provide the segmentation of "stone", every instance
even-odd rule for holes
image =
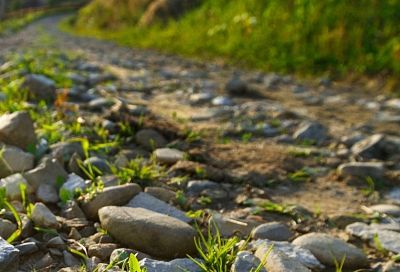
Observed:
[[[328,266],[335,266],[335,260],[340,262],[345,257],[344,268],[350,268],[354,269],[363,268],[368,266],[368,261],[367,257],[364,252],[353,245],[349,244],[342,240],[332,236],[326,234],[320,233],[309,233],[296,238],[293,242],[294,245],[298,245],[311,251],[320,262]]]
[[[51,79],[43,75],[35,74],[30,74],[24,77],[24,81],[21,87],[22,89],[26,89],[28,92],[28,96],[31,100],[36,101],[44,100],[48,102],[54,101],[56,97],[56,89],[55,82]]]
[[[71,200],[70,200],[63,206],[62,211],[62,216],[66,218],[67,219],[72,219],[81,218],[85,219],[86,217],[82,210],[81,210],[79,206],[75,201]]]
[[[264,268],[269,272],[310,272],[312,271],[297,260],[289,257],[284,253],[278,250],[271,249],[271,247],[260,247],[255,251],[255,256],[259,258],[264,264]]]
[[[366,208],[371,211],[369,212],[371,213],[376,212],[384,214],[395,217],[400,217],[400,206],[396,205],[386,204],[378,204]]]
[[[34,146],[36,142],[36,136],[34,128],[33,122],[28,112],[20,111],[9,114],[5,114],[0,117],[0,142],[9,145],[15,146],[25,150],[29,148]]]
[[[36,195],[39,201],[46,203],[56,203],[59,201],[59,197],[56,189],[55,186],[43,183],[44,184],[40,184],[36,192]]]
[[[91,199],[83,202],[81,206],[88,219],[98,219],[98,210],[103,207],[108,206],[121,206],[126,204],[136,195],[141,192],[141,187],[136,184],[127,184],[125,185],[115,186],[104,188],[103,191],[98,193]]]
[[[26,186],[27,190],[27,194],[29,194],[33,192],[33,188],[29,185],[27,181],[21,174],[17,173],[12,175],[5,178],[0,179],[0,188],[2,187],[6,189],[6,195],[9,200],[17,200],[21,199],[21,196],[20,185],[23,184]]]
[[[399,232],[386,229],[381,225],[368,225],[362,222],[359,222],[348,225],[346,228],[346,232],[352,235],[360,238],[364,240],[369,242],[374,246],[379,248],[381,247],[389,251],[393,252],[397,254],[400,253],[400,234]],[[376,240],[379,240],[379,245],[376,245]]]
[[[176,192],[173,191],[162,187],[146,187],[145,189],[145,193],[147,193],[151,195],[156,198],[168,203],[176,200]]]
[[[106,230],[120,243],[131,248],[139,250],[152,256],[167,258],[173,258],[195,253],[194,237],[196,236],[196,231],[189,225],[178,219],[148,210],[141,208],[119,207],[110,206],[99,209],[99,216],[102,227]]]
[[[327,131],[325,127],[321,124],[316,122],[303,122],[298,129],[294,132],[293,137],[295,140],[302,141],[308,141],[306,140],[312,141],[319,144],[325,141],[327,137]]]
[[[31,218],[35,225],[40,227],[49,228],[53,228],[57,229],[59,226],[59,224],[55,215],[42,203],[39,202],[34,205],[32,212]]]
[[[368,177],[380,179],[384,176],[385,172],[384,164],[380,162],[349,162],[351,163],[346,163],[339,165],[338,169],[338,173],[342,176],[352,176],[365,178]]]
[[[81,158],[85,157],[81,142],[60,142],[50,146],[51,150],[52,157],[56,158],[59,162],[65,162],[70,161],[70,160],[74,153],[75,154],[76,154]]]
[[[4,240],[4,239],[0,238],[0,272],[15,272],[18,270],[19,262],[19,258],[20,254],[19,250],[14,247]]]
[[[81,264],[80,260],[73,255],[69,252],[65,250],[63,252],[63,258],[64,262],[67,266],[77,268],[81,266]]]
[[[2,178],[18,172],[28,171],[34,167],[34,157],[32,154],[24,152],[24,151],[16,147],[9,146],[5,146],[2,148],[0,148],[0,178]]]
[[[52,238],[47,242],[47,247],[50,248],[66,249],[67,248],[66,244],[63,239],[59,236],[56,236]]]
[[[40,184],[44,183],[55,186],[65,181],[68,175],[68,174],[63,167],[58,161],[54,159],[47,158],[35,168],[27,172],[23,173],[23,175],[31,186],[36,190]]]
[[[157,162],[158,161],[159,163],[168,164],[173,164],[179,161],[184,159],[185,153],[179,150],[170,148],[157,148],[153,153],[154,156]]]
[[[136,133],[135,138],[136,142],[145,148],[149,150],[153,150],[159,148],[161,148],[167,145],[167,140],[158,132],[152,129],[141,129]]]
[[[229,97],[223,96],[218,96],[214,98],[213,98],[211,103],[215,106],[231,106],[235,103]]]
[[[110,257],[113,251],[119,247],[115,244],[111,243],[107,243],[105,244],[98,244],[90,245],[88,249],[88,253],[90,257],[91,257],[95,256],[104,261],[107,261]]]
[[[243,236],[248,236],[251,232],[259,223],[253,221],[247,220],[239,220],[227,217],[218,213],[213,213],[209,220],[209,225],[213,225],[215,224],[220,232],[221,236],[226,237],[230,237],[233,235]]]
[[[15,248],[19,250],[21,256],[28,255],[32,254],[40,250],[39,249],[39,248],[35,242],[26,242],[15,246]]]
[[[251,253],[247,251],[242,251],[237,254],[237,255],[235,260],[231,268],[231,272],[241,272],[254,271],[259,266],[261,262],[260,259],[256,257]],[[263,267],[258,271],[263,272],[267,272],[265,268]]]
[[[91,165],[96,168],[103,174],[111,173],[111,169],[109,164],[107,161],[107,160],[97,157],[90,157],[84,161],[84,165],[87,166],[90,164]]]
[[[148,269],[145,271],[150,272],[175,272],[179,271],[192,272],[200,272],[202,271],[197,264],[194,263],[191,259],[187,258],[175,259],[171,261],[168,262],[164,261],[160,261],[147,258],[145,258],[139,262],[141,266],[142,267]]]
[[[188,195],[195,195],[193,196],[200,195],[203,191],[208,190],[214,190],[219,189],[221,188],[220,184],[217,183],[212,181],[206,180],[192,180],[188,182],[186,189]]]
[[[306,249],[288,242],[271,241],[266,239],[258,240],[254,241],[249,244],[250,248],[257,250],[260,248],[268,249],[272,248],[276,253],[280,252],[284,254],[288,258],[295,260],[293,261],[300,262],[304,266],[314,271],[314,270],[319,271],[325,268],[308,249]]]
[[[6,239],[11,236],[11,235],[17,228],[17,226],[10,221],[9,220],[3,219],[0,218],[0,237]]]
[[[244,95],[248,93],[249,89],[246,83],[242,80],[239,77],[235,76],[228,81],[225,86],[225,90],[231,95]]]
[[[89,185],[83,178],[79,176],[74,173],[70,173],[67,178],[65,182],[63,184],[60,189],[60,192],[64,190],[72,193],[77,192],[75,191],[80,190],[84,191]]]
[[[400,270],[400,264],[399,264],[394,261],[390,261],[388,262],[383,266],[382,271],[383,272],[399,272]]]
[[[192,220],[186,216],[185,213],[172,206],[167,203],[160,200],[147,193],[139,193],[133,198],[129,202],[126,206],[134,208],[142,208],[162,214],[172,217],[187,223]]]
[[[294,236],[294,233],[285,225],[279,222],[271,222],[269,223],[261,224],[254,229],[251,234],[253,240],[260,239],[266,239],[274,241],[287,241],[292,237]]]
[[[99,111],[103,109],[109,108],[113,106],[115,102],[114,101],[107,98],[101,97],[100,97],[90,101],[88,104],[88,108],[95,111]]]
[[[385,148],[385,136],[382,134],[375,134],[354,144],[351,149],[352,153],[356,156],[366,160],[371,159],[384,159],[386,155]]]

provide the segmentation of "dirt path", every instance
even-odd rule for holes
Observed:
[[[265,187],[268,197],[282,203],[295,203],[312,210],[318,210],[327,215],[346,212],[350,213],[359,211],[360,204],[368,204],[369,200],[358,188],[338,180],[335,173],[338,162],[333,154],[340,138],[363,129],[368,135],[374,132],[399,133],[399,123],[377,122],[375,118],[378,111],[372,107],[380,105],[378,100],[358,90],[328,82],[302,84],[289,77],[283,77],[272,74],[264,76],[257,72],[240,71],[211,64],[199,63],[173,56],[168,56],[149,51],[124,48],[109,42],[86,38],[74,37],[59,31],[57,27],[60,17],[52,17],[41,20],[12,36],[0,40],[0,53],[36,48],[56,50],[79,53],[90,62],[99,64],[118,77],[116,85],[122,86],[117,95],[128,100],[146,105],[155,113],[162,116],[184,128],[204,132],[207,145],[199,148],[198,152],[202,154],[206,162],[223,168],[234,176],[243,178],[245,183]],[[266,122],[287,122],[285,130],[292,130],[292,126],[303,120],[318,121],[327,127],[332,138],[329,145],[316,148],[317,152],[333,153],[325,157],[307,156],[303,158],[296,158],[291,151],[294,145],[280,144],[276,137],[254,137],[249,142],[241,141],[241,135],[247,132],[236,131],[238,136],[226,144],[220,144],[222,135],[241,120],[250,123],[255,120],[260,123]],[[288,180],[287,176],[305,166],[316,167],[324,167],[323,172],[309,182],[296,183]],[[225,90],[225,85],[234,73],[239,73],[251,92],[243,96],[229,96]],[[196,101],[196,93],[213,93],[214,96],[223,95],[228,99],[225,106],[213,106],[205,99],[206,103]],[[274,181],[273,187],[267,187],[268,181]],[[125,91],[123,89],[139,90],[139,92]]]

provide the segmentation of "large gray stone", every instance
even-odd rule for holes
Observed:
[[[43,75],[35,74],[31,74],[26,76],[24,81],[21,87],[22,89],[26,89],[28,92],[28,97],[32,100],[38,101],[43,100],[50,102],[55,100],[56,94],[56,89],[55,82],[51,79],[50,79]]]
[[[345,259],[344,267],[356,269],[361,268],[368,266],[368,260],[364,252],[358,248],[353,245],[349,244],[342,240],[332,236],[326,234],[320,233],[309,233],[296,238],[293,242],[294,245],[298,245],[311,251],[321,263],[330,266],[334,266],[336,261],[340,262],[344,257]]]
[[[5,146],[0,149],[0,178],[2,178],[18,172],[28,171],[34,167],[34,157],[33,155],[22,150],[16,147],[9,146]]]
[[[4,239],[0,238],[0,272],[15,272],[18,270],[19,262],[19,254],[20,256],[19,250],[18,250],[13,246],[6,242]]]
[[[146,258],[140,261],[140,263],[141,267],[146,268],[148,272],[176,272],[180,271],[191,272],[200,272],[202,271],[191,259],[187,258],[175,259],[169,262],[163,261],[154,260]]]
[[[82,208],[86,215],[90,219],[98,219],[98,210],[103,207],[108,206],[119,206],[123,205],[127,203],[136,195],[141,192],[141,187],[136,184],[127,184],[125,185],[108,187],[94,196],[95,197],[82,203]]]
[[[133,198],[129,202],[126,206],[134,208],[142,208],[146,209],[173,217],[187,223],[192,220],[186,216],[184,212],[172,206],[165,202],[158,199],[147,193],[139,193]]]
[[[385,169],[383,163],[377,162],[349,162],[351,163],[346,163],[342,164],[338,167],[338,171],[340,175],[345,176],[350,176],[363,177],[363,178],[367,177],[378,178],[378,179],[383,177],[385,173]]]
[[[33,188],[37,189],[41,183],[45,183],[51,185],[57,185],[57,182],[61,181],[63,182],[67,178],[68,174],[60,163],[56,160],[47,158],[40,164],[35,168],[23,174],[25,178],[26,178],[28,182]]]
[[[0,142],[10,145],[16,146],[25,150],[34,145],[36,141],[36,136],[32,119],[28,113],[24,111],[20,111],[9,114],[5,114],[0,117]]]
[[[172,217],[141,208],[119,207],[110,206],[99,209],[99,216],[102,227],[106,230],[120,243],[131,248],[136,249],[153,256],[167,258],[173,258],[195,253],[196,251],[194,243],[195,231],[190,225]]]
[[[379,204],[375,205],[367,207],[368,211],[371,213],[376,212],[384,214],[395,217],[400,217],[400,206],[396,205],[388,204]]]

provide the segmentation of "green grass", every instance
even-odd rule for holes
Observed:
[[[43,17],[46,13],[45,13],[41,11],[37,12],[33,12],[19,18],[12,18],[2,21],[0,21],[0,36],[11,32],[14,32],[22,28],[32,22],[38,19]]]
[[[400,47],[399,30],[400,17],[397,11],[400,9],[400,1],[378,1],[362,0],[358,1],[336,0],[321,1],[313,0],[272,0],[268,1],[250,0],[240,1],[218,0],[205,0],[201,6],[190,12],[177,21],[171,21],[167,26],[155,25],[149,28],[137,26],[136,21],[117,16],[118,9],[102,10],[102,18],[109,18],[108,24],[95,23],[99,18],[97,0],[81,10],[77,20],[71,19],[72,23],[77,23],[73,30],[78,34],[96,36],[101,38],[114,40],[124,45],[158,49],[164,51],[205,58],[222,58],[236,65],[285,73],[296,73],[302,75],[329,75],[333,77],[355,75],[400,75]]]

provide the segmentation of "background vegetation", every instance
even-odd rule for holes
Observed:
[[[94,1],[79,12],[78,17],[72,20],[75,32],[114,40],[129,46],[152,48],[191,56],[208,57],[223,57],[230,62],[270,71],[304,74],[328,74],[332,76],[363,75],[399,75],[400,69],[400,7],[400,0],[360,0],[356,1],[340,0],[271,0],[267,1],[251,0],[240,1],[220,0],[204,0],[199,7],[187,13],[179,20],[170,22],[166,25],[155,25],[151,27],[142,27],[135,23],[138,10],[134,7],[126,7],[120,12],[118,7],[108,9],[100,6],[98,1]],[[134,15],[126,19],[130,11]],[[120,1],[125,3],[130,1]]]

